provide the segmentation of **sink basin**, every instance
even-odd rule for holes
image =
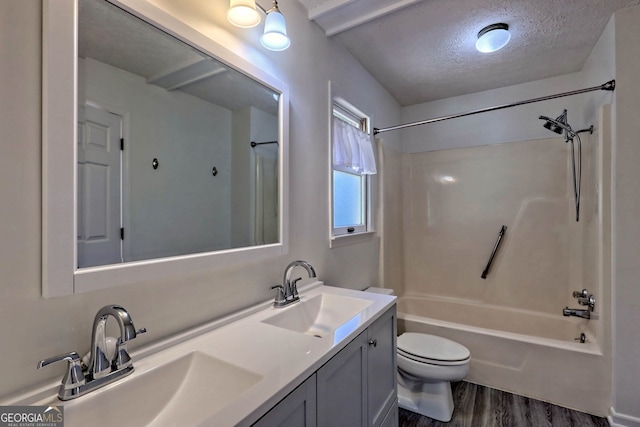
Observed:
[[[263,323],[321,338],[333,336],[336,343],[360,325],[363,310],[373,303],[369,300],[349,297],[334,294],[322,293],[308,300],[304,300],[290,307],[283,309],[283,311],[264,320]]]
[[[185,356],[142,373],[137,376],[135,372],[128,378],[107,386],[103,389],[66,403],[64,408],[65,426],[144,426],[148,425],[161,426],[196,425],[231,402],[261,379],[260,375],[197,351]]]

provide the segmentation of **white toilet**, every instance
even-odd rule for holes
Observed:
[[[465,346],[448,339],[428,334],[405,332],[397,338],[398,386],[398,399],[400,407],[440,421],[447,422],[451,420],[454,407],[450,382],[462,380],[468,372],[470,359],[470,352]]]
[[[464,346],[446,338],[420,333],[405,332],[397,338],[398,386],[398,406],[403,408],[440,421],[447,422],[451,420],[454,407],[450,382],[462,380],[468,372],[470,359],[470,351]],[[364,291],[392,295],[393,289],[385,288],[369,287]]]

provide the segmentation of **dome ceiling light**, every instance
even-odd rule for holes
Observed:
[[[486,26],[478,32],[478,38],[476,42],[476,49],[481,52],[486,53],[494,52],[506,46],[509,41],[511,36],[508,30],[509,26],[504,23],[497,23]]]

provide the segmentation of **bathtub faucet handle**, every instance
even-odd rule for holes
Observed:
[[[581,290],[583,291],[573,291],[573,298],[587,298],[589,294],[588,290],[586,289]]]
[[[590,311],[593,312],[595,307],[595,297],[591,294],[587,296],[589,297],[584,297],[578,298],[578,303],[583,306],[588,306]]]

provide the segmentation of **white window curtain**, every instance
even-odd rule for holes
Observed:
[[[334,117],[333,122],[333,164],[334,168],[362,175],[371,175],[377,173],[376,162],[371,137],[366,133],[338,118]]]

